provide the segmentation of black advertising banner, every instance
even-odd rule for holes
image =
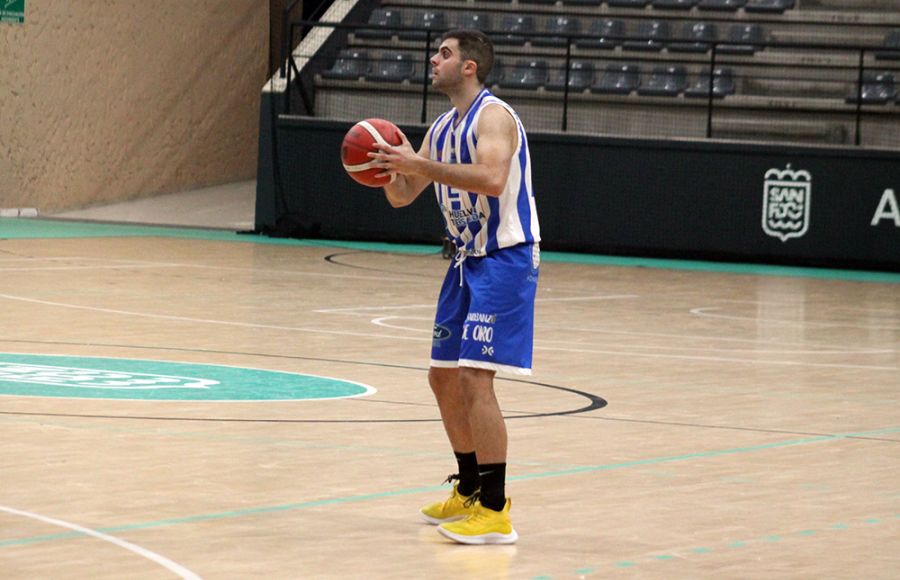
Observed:
[[[573,250],[589,246],[591,251],[618,251],[681,257],[743,259],[822,265],[900,265],[900,154],[853,150],[771,147],[715,143],[657,143],[586,139],[581,142],[538,136],[531,140],[543,236]]]
[[[624,255],[900,270],[900,153],[844,148],[811,148],[699,141],[693,142],[632,140],[553,134],[533,134],[528,137],[544,249]],[[286,215],[292,216],[304,237],[432,243],[439,241],[443,226],[433,197],[428,190],[412,206],[398,210],[390,208],[380,190],[362,187],[345,176],[339,157],[340,142],[350,123],[295,118],[281,121],[277,136],[280,180],[284,200],[275,199],[275,189],[262,173],[272,163],[261,153],[257,205],[257,229],[265,231]],[[426,131],[421,127],[402,127],[415,146]]]

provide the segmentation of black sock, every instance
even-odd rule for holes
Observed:
[[[461,495],[470,496],[480,487],[480,481],[476,453],[474,451],[465,453],[454,452],[458,464],[459,480],[457,490]]]
[[[478,469],[481,480],[481,486],[480,503],[485,507],[497,511],[502,511],[506,503],[505,490],[505,481],[506,463],[498,463],[494,464],[482,464],[478,465]]]

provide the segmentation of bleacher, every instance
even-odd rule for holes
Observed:
[[[713,138],[811,144],[854,145],[858,127],[860,145],[900,149],[900,105],[895,84],[900,72],[900,11],[893,0],[592,0],[386,0],[353,20],[362,28],[341,30],[340,46],[316,53],[312,90],[315,116],[347,120],[380,115],[402,124],[429,121],[448,106],[444,97],[428,87],[427,60],[440,33],[451,27],[476,27],[489,33],[496,45],[497,64],[488,82],[494,92],[515,106],[529,130],[659,138]]]

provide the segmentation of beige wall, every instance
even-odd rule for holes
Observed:
[[[35,207],[44,212],[253,178],[256,171],[259,95],[266,78],[268,43],[268,2],[254,0],[27,0],[25,25],[0,24],[0,207]]]

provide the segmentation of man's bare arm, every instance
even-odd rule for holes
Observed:
[[[508,179],[510,162],[518,145],[518,133],[517,126],[511,114],[500,105],[490,105],[481,112],[478,129],[479,135],[476,150],[478,163],[468,164],[452,164],[430,160],[426,150],[428,138],[423,145],[424,154],[414,152],[407,142],[400,146],[375,145],[379,148],[379,153],[370,153],[369,156],[380,161],[387,171],[396,173],[399,177],[392,186],[396,187],[398,183],[404,184],[395,190],[398,201],[406,200],[409,192],[420,184],[423,189],[428,182],[437,182],[462,190],[496,197],[502,193]],[[407,202],[400,205],[411,203],[420,192],[420,188]],[[392,193],[386,188],[389,199],[393,205]],[[405,180],[399,180],[400,176],[407,176]]]
[[[378,175],[395,175],[394,181],[384,186],[385,195],[391,206],[396,208],[406,206],[412,203],[431,182],[427,177],[413,174],[404,174],[392,169],[384,167],[388,170]],[[395,149],[405,155],[410,155],[428,159],[430,154],[429,144],[430,140],[430,129],[424,139],[419,151],[415,152],[405,135],[401,132],[403,143]],[[370,157],[376,157],[370,153]]]

